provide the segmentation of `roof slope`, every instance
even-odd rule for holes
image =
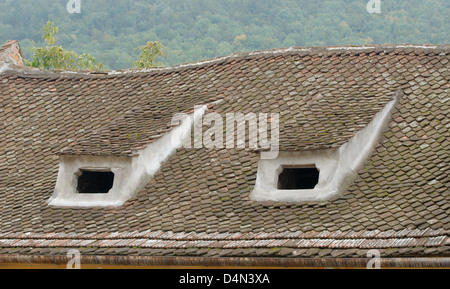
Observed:
[[[447,46],[399,46],[293,49],[237,55],[173,68],[103,74],[60,73],[7,71],[0,78],[0,254],[59,254],[69,247],[79,248],[86,255],[213,256],[364,257],[368,249],[379,248],[384,256],[449,256],[450,204],[449,171],[449,50]],[[341,198],[330,202],[307,204],[255,202],[248,199],[256,180],[258,154],[249,150],[229,149],[179,149],[136,197],[118,208],[49,208],[46,203],[53,191],[58,171],[58,154],[129,155],[168,129],[174,112],[192,110],[194,105],[223,100],[215,109],[218,113],[237,112],[280,112],[280,130],[281,150],[312,150],[339,146],[364,127],[399,89],[403,95],[393,113],[392,119],[370,160]]]
[[[230,58],[221,59],[198,67],[188,67],[175,70],[148,72],[146,78],[140,77],[140,73],[122,74],[131,79],[128,85],[132,87],[135,95],[141,95],[152,101],[142,107],[135,106],[134,111],[130,111],[105,128],[72,145],[62,152],[66,154],[102,155],[130,155],[144,145],[133,136],[138,135],[140,139],[148,140],[166,130],[173,115],[177,112],[192,110],[195,104],[202,104],[206,101],[224,100],[215,112],[224,115],[229,112],[254,113],[279,113],[281,126],[280,131],[280,150],[306,150],[338,147],[344,143],[358,131],[365,127],[393,96],[396,87],[388,85],[397,77],[402,82],[400,73],[390,73],[387,68],[380,68],[375,73],[371,73],[375,61],[383,63],[383,59],[369,54],[348,55],[342,63],[341,55],[332,51],[315,51],[308,53],[285,52],[281,54],[257,55],[246,55],[238,59]],[[184,100],[177,104],[176,100]],[[158,115],[158,119],[152,115]]]

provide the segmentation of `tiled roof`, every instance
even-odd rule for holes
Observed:
[[[450,204],[449,159],[449,45],[439,46],[392,46],[290,49],[237,55],[172,68],[114,72],[100,74],[9,70],[0,76],[0,254],[58,254],[69,247],[79,248],[83,255],[100,255],[203,256],[363,257],[369,248],[379,249],[385,256],[449,256]],[[213,109],[217,112],[280,112],[280,150],[311,150],[338,147],[367,125],[398,90],[402,93],[389,125],[369,161],[339,199],[321,203],[280,203],[251,201],[249,197],[256,180],[258,152],[237,149],[178,149],[139,194],[119,208],[92,208],[86,209],[49,207],[46,202],[52,195],[58,173],[59,154],[129,156],[168,130],[173,113],[192,111],[194,106],[224,100]]]
[[[391,75],[386,69],[380,69],[374,76],[369,73],[375,58],[365,54],[351,57],[339,68],[341,56],[333,52],[322,52],[318,51],[304,55],[287,52],[281,54],[270,55],[272,59],[266,59],[269,55],[243,56],[238,66],[235,58],[226,58],[188,69],[188,67],[173,71],[150,71],[143,75],[152,77],[144,80],[138,72],[125,74],[130,79],[127,85],[134,90],[134,94],[145,96],[151,101],[126,113],[99,132],[95,132],[64,150],[63,154],[104,155],[133,155],[133,151],[141,149],[143,145],[171,128],[169,124],[174,113],[192,110],[195,104],[202,104],[219,99],[224,100],[215,110],[222,115],[230,112],[251,113],[279,113],[281,126],[280,131],[280,150],[306,150],[338,147],[344,143],[358,131],[365,127],[392,97],[396,88],[387,84],[398,75]],[[174,99],[184,99],[179,103],[174,103]],[[347,77],[351,74],[351,82]],[[99,82],[105,80],[100,77]],[[158,119],[153,115],[158,114]]]

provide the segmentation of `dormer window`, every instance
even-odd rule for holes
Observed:
[[[78,177],[77,192],[81,194],[108,194],[113,187],[114,181],[114,174],[110,171],[98,171],[80,170],[80,174]]]
[[[328,197],[329,193],[335,189],[330,181],[335,173],[339,157],[336,149],[334,150],[329,150],[309,152],[279,152],[278,157],[272,160],[260,159],[258,166],[258,173],[254,191],[252,193],[252,199],[259,201],[276,201],[295,202],[318,201]]]
[[[142,190],[160,168],[163,162],[167,160],[184,142],[186,138],[190,137],[191,125],[202,120],[202,116],[207,109],[206,104],[190,115],[186,115],[186,120],[162,136],[155,136],[156,140],[129,154],[121,156],[101,156],[62,154],[60,158],[60,163],[58,176],[54,191],[48,202],[49,206],[62,207],[116,207],[121,206]]]
[[[299,190],[314,189],[318,183],[319,179],[319,171],[315,165],[307,165],[298,167],[294,166],[282,166],[283,169],[281,173],[278,178],[278,186],[277,186],[279,190]]]
[[[66,156],[64,155],[60,157],[60,168],[55,190],[49,201],[50,206],[77,207],[91,207],[120,206],[127,200],[134,191],[130,190],[130,183],[133,179],[134,174],[131,168],[133,167],[131,158],[125,157],[77,156]]]
[[[372,121],[363,129],[338,148],[308,151],[280,151],[277,157],[273,159],[260,158],[255,186],[250,196],[253,201],[300,202],[318,202],[329,201],[338,197],[345,190],[373,152],[380,139],[382,132],[390,120],[392,111],[397,101],[396,96],[387,104],[384,109],[377,113]]]

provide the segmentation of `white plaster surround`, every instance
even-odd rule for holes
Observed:
[[[374,118],[367,126],[339,148],[325,150],[294,152],[280,152],[276,159],[264,159],[260,158],[258,162],[258,169],[255,187],[250,195],[250,199],[256,201],[303,202],[319,202],[328,201],[338,197],[353,180],[359,169],[363,167],[379,142],[381,136],[391,117],[392,111],[397,101],[396,95]],[[319,171],[319,180],[314,189],[294,190],[280,190],[277,188],[278,184],[278,178],[284,166],[294,167],[310,166],[314,164]]]
[[[60,157],[60,164],[58,176],[54,192],[48,202],[49,206],[64,207],[107,207],[105,206],[117,207],[122,205],[128,200],[135,196],[138,192],[144,188],[161,166],[181,145],[186,138],[190,137],[191,124],[201,121],[203,115],[207,109],[206,105],[197,108],[193,114],[189,115],[185,114],[185,119],[176,127],[151,144],[147,145],[145,149],[138,151],[139,155],[134,157],[92,156],[76,156],[64,155]],[[97,171],[101,172],[110,171],[114,173],[114,181],[112,189],[107,194],[82,194],[78,193],[77,188],[78,176],[81,170]]]
[[[115,206],[119,205],[128,199],[131,191],[131,182],[128,182],[132,176],[131,166],[132,158],[122,157],[108,157],[86,156],[63,156],[60,157],[60,164],[57,182],[54,192],[49,201],[49,205],[54,206],[69,206],[74,207],[97,206]],[[106,194],[79,194],[77,191],[78,176],[81,170],[98,171],[111,171],[114,175],[114,181],[112,189]]]

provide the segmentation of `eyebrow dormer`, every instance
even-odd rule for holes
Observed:
[[[372,153],[379,142],[381,136],[391,117],[392,113],[398,98],[394,97],[373,119],[364,129],[360,131],[346,143],[337,148],[321,150],[301,151],[280,151],[277,158],[269,159],[259,158],[257,177],[255,187],[250,196],[254,201],[311,202],[318,202],[330,200],[339,196],[353,179],[357,172],[364,164]]]
[[[109,206],[116,207],[122,205],[142,190],[160,168],[165,160],[172,155],[188,135],[184,132],[190,131],[191,124],[197,122],[206,110],[208,106],[200,106],[193,114],[185,115],[185,120],[166,132],[139,149],[129,154],[115,156],[107,155],[87,155],[65,154],[60,156],[59,173],[54,192],[48,202],[50,206],[67,207],[104,207]]]

